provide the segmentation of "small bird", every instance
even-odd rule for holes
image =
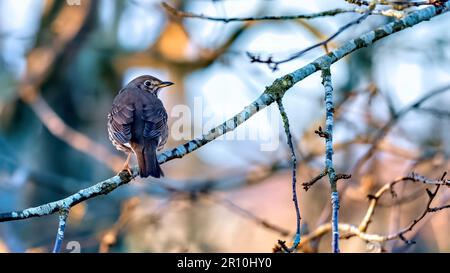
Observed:
[[[152,176],[158,178],[165,175],[164,174],[158,162],[156,152],[162,149],[167,141],[168,136],[167,113],[161,101],[158,97],[159,91],[163,88],[174,84],[168,81],[162,81],[154,77],[147,75],[143,75],[134,79],[121,89],[113,101],[112,108],[108,115],[108,123],[107,123],[109,138],[114,146],[119,150],[129,154],[124,166],[124,170],[129,170],[129,161],[133,152],[136,156],[139,169],[139,175],[142,177]]]

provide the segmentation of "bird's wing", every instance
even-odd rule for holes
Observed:
[[[164,146],[167,142],[168,136],[168,127],[167,122],[165,126],[165,127],[162,132],[161,139],[157,148],[158,151],[162,150]]]
[[[167,133],[167,114],[162,104],[157,106],[154,105],[150,106],[143,107],[142,118],[144,121],[144,130],[143,134],[144,138],[152,138],[150,139],[159,138],[163,138]]]
[[[111,112],[108,115],[108,125],[111,135],[118,141],[123,144],[128,143],[131,138],[131,125],[134,119],[134,113],[135,109],[133,104],[128,104],[123,106],[113,105]]]

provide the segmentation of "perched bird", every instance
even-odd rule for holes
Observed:
[[[161,101],[158,97],[159,91],[163,88],[172,85],[172,82],[162,81],[154,77],[147,75],[143,75],[134,79],[125,86],[114,99],[112,108],[108,115],[108,131],[109,137],[113,145],[119,150],[129,154],[124,169],[129,170],[128,164],[132,153],[136,154],[140,176],[145,177],[152,176],[158,178],[165,175],[164,174],[158,162],[156,152],[162,149],[167,141],[168,136],[167,113]]]

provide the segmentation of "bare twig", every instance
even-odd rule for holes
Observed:
[[[413,103],[400,110],[395,114],[392,117],[382,128],[377,131],[372,139],[372,144],[365,154],[356,162],[352,172],[357,175],[361,169],[364,165],[376,152],[380,144],[385,137],[398,121],[408,113],[416,109],[420,109],[420,106],[428,100],[440,94],[450,91],[450,84],[447,84],[426,94],[418,99]]]
[[[253,21],[276,20],[285,20],[306,19],[310,19],[320,17],[330,16],[334,16],[338,14],[346,13],[363,12],[362,10],[358,9],[336,9],[324,11],[316,13],[292,15],[278,16],[249,17],[241,17],[225,18],[209,16],[201,14],[196,14],[191,12],[181,11],[175,8],[164,2],[160,5],[168,12],[172,15],[177,17],[192,18],[201,19],[220,22],[227,23],[232,22]]]
[[[325,168],[325,170],[315,177],[307,182],[302,183],[302,185],[305,191],[308,191],[310,187],[312,187],[315,183],[319,181],[328,174],[328,172]],[[351,175],[347,174],[336,174],[336,181],[343,179],[350,179],[351,177]]]
[[[59,212],[59,224],[56,237],[54,246],[53,251],[53,253],[59,253],[61,248],[62,242],[64,238],[65,229],[66,225],[66,221],[69,214],[69,208],[67,207],[62,207]]]
[[[302,183],[302,185],[305,191],[308,191],[310,187],[314,185],[314,184],[320,180],[328,174],[327,170],[325,170],[318,175],[309,181],[307,182]]]
[[[216,196],[210,195],[203,195],[203,196],[224,207],[246,218],[251,220],[267,229],[271,230],[278,233],[282,236],[287,236],[292,233],[288,230],[278,226],[256,215],[252,212],[237,205],[233,202],[228,199],[220,198]]]
[[[399,239],[410,245],[415,242],[406,239],[405,235],[413,230],[416,225],[423,220],[428,213],[436,212],[445,209],[450,208],[450,205],[445,205],[434,208],[430,206],[437,195],[439,188],[444,184],[446,172],[444,173],[440,179],[435,181],[436,188],[433,192],[427,189],[427,192],[429,199],[424,210],[420,216],[412,221],[411,224],[397,232],[386,235],[372,234],[366,233],[367,227],[370,222],[372,215],[373,217],[374,210],[381,195],[389,190],[392,191],[392,187],[397,183],[406,181],[423,182],[422,179],[418,180],[417,181],[410,176],[398,179],[385,185],[377,191],[377,192],[374,196],[370,196],[370,202],[369,207],[359,227],[345,223],[339,223],[337,228],[341,231],[350,233],[347,235],[343,236],[339,239],[348,239],[355,236],[365,241],[370,242],[382,243],[388,241]],[[310,242],[323,236],[332,230],[332,224],[326,223],[316,228],[315,230],[308,234],[303,236],[302,241],[298,246],[298,249],[304,248]],[[428,181],[433,181],[431,180],[425,179]]]
[[[446,110],[432,108],[426,107],[421,107],[416,109],[425,113],[427,113],[440,118],[450,118],[450,111],[446,111]]]
[[[297,161],[295,153],[295,149],[292,140],[292,136],[290,131],[289,120],[286,112],[283,105],[281,97],[277,101],[279,110],[283,121],[285,132],[287,139],[287,143],[290,149],[291,154],[292,170],[292,200],[294,203],[296,214],[296,232],[293,245],[290,249],[289,253],[290,252],[296,249],[301,239],[300,237],[301,233],[301,216],[298,202],[297,193],[297,186],[296,188],[297,180],[296,172],[297,170]]]
[[[300,51],[293,54],[285,59],[278,60],[274,60],[272,56],[265,59],[262,58],[258,55],[254,53],[248,52],[247,51],[247,55],[252,63],[262,63],[267,64],[268,67],[274,71],[278,70],[279,65],[284,63],[289,62],[302,56],[309,51],[322,46],[325,46],[331,41],[347,29],[354,25],[358,24],[365,20],[371,13],[370,9],[369,11],[363,14],[363,15],[339,28],[336,32],[323,41],[310,46]]]
[[[433,211],[431,207],[431,205],[437,194],[442,184],[438,184],[433,192],[428,189],[426,189],[427,194],[429,198],[426,207],[421,215],[412,222],[409,226],[395,234],[389,236],[399,238],[407,244],[413,244],[416,242],[409,240],[405,239],[404,234],[412,230],[429,212],[434,212],[438,210]],[[440,180],[443,182],[447,174],[445,171]]]
[[[438,207],[435,207],[429,208],[429,212],[435,212],[445,209],[450,208],[450,204],[442,206]]]
[[[384,193],[388,191],[395,197],[396,195],[394,189],[394,187],[397,183],[409,181],[414,182],[421,183],[429,185],[438,185],[436,186],[445,185],[450,185],[450,181],[443,178],[439,180],[431,180],[413,173],[409,176],[403,177],[386,184],[382,187],[373,195],[369,195],[369,206],[365,215],[358,228],[361,232],[366,232],[373,216],[375,211],[375,209],[378,204],[379,200]],[[352,237],[350,235],[346,237]]]

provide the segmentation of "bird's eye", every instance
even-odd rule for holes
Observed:
[[[151,86],[151,82],[148,80],[147,79],[144,83],[145,86],[150,87]]]

